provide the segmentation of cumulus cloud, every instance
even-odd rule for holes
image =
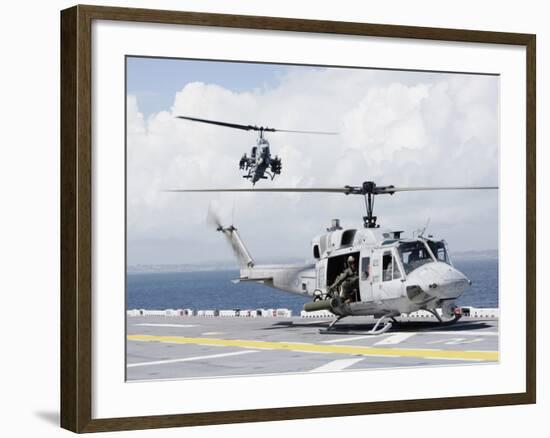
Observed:
[[[275,88],[237,92],[212,84],[193,82],[175,93],[172,107],[144,119],[135,96],[127,96],[127,218],[129,263],[178,263],[216,261],[231,258],[221,238],[205,225],[209,204],[216,202],[226,222],[235,221],[252,252],[259,260],[284,257],[309,258],[311,237],[324,231],[331,218],[340,218],[345,226],[360,226],[365,207],[360,197],[316,194],[179,194],[161,192],[166,188],[249,187],[238,168],[238,160],[256,142],[254,133],[179,120],[177,114],[288,129],[340,131],[338,137],[274,133],[268,136],[273,152],[283,159],[283,173],[273,182],[261,181],[258,186],[330,186],[359,185],[367,179],[381,185],[412,186],[435,185],[498,185],[498,78],[488,76],[342,69],[292,68]],[[430,230],[447,239],[452,249],[463,250],[495,249],[498,245],[498,192],[403,193],[376,197],[376,211],[380,224],[411,233],[430,219]]]

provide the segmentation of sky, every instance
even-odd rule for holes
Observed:
[[[175,93],[183,89],[187,84],[198,81],[208,84],[215,84],[238,93],[246,91],[267,89],[277,86],[286,69],[284,66],[265,64],[257,64],[233,62],[228,63],[159,58],[127,57],[127,92],[139,99],[139,110],[146,118],[153,114],[170,108],[174,101]]]
[[[226,225],[234,223],[256,261],[311,260],[310,239],[324,231],[334,217],[340,219],[344,227],[360,227],[365,213],[362,197],[331,194],[199,194],[163,193],[163,189],[251,187],[238,168],[239,159],[256,141],[256,133],[185,121],[175,117],[180,115],[293,130],[339,131],[337,136],[273,133],[268,136],[272,153],[281,156],[284,171],[273,181],[260,181],[257,187],[341,187],[373,180],[379,185],[411,186],[498,185],[499,135],[499,80],[498,76],[282,65],[127,57],[127,264],[197,263],[204,264],[231,261],[232,255],[224,240],[206,223],[208,209],[216,210]],[[492,191],[415,192],[376,197],[375,210],[380,225],[405,232],[407,237],[430,221],[427,232],[446,239],[452,252],[498,249],[498,190]]]

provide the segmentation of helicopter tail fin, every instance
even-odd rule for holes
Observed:
[[[240,236],[237,229],[232,225],[228,227],[224,227],[221,223],[219,216],[214,213],[211,208],[209,209],[208,216],[208,223],[216,227],[216,230],[223,233],[227,240],[238,262],[240,269],[254,268],[255,262],[245,245]]]
[[[218,228],[218,231],[222,232],[226,237],[237,260],[241,269],[246,268],[254,268],[255,262],[245,245],[240,236],[237,229],[232,225],[228,227],[222,227]]]

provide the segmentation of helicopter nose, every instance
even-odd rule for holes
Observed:
[[[465,290],[471,285],[471,281],[462,273],[453,267],[443,262],[434,262],[423,265],[411,272],[407,278],[407,282],[418,285],[424,292],[432,296],[436,296],[442,299],[459,298]]]

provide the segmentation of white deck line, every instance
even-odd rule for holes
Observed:
[[[364,359],[363,356],[362,358],[342,359],[335,360],[327,363],[321,366],[310,371],[311,372],[321,372],[340,371],[347,368]]]
[[[224,357],[233,356],[258,352],[255,350],[246,350],[240,351],[218,354],[202,356],[198,356],[186,358],[157,361],[146,362],[127,364],[127,368],[155,365],[184,362],[217,358]]]
[[[446,334],[458,336],[462,335],[467,336],[499,336],[499,332],[476,331],[441,331],[429,331],[409,332],[406,333],[423,334],[440,334],[444,335]]]
[[[498,332],[468,331],[424,331],[412,332],[392,333],[390,329],[390,332],[376,335],[360,335],[349,337],[340,337],[333,339],[322,341],[320,342],[328,344],[354,341],[359,340],[384,336],[384,337],[389,336],[390,337],[379,342],[373,345],[390,345],[399,343],[415,335],[420,335],[424,334],[433,335],[449,335],[458,336],[462,335],[467,336],[499,336]],[[387,342],[392,338],[395,340],[399,340],[399,342]]]
[[[375,343],[374,345],[393,345],[398,344],[416,335],[414,334],[416,333],[395,333],[388,337]]]

